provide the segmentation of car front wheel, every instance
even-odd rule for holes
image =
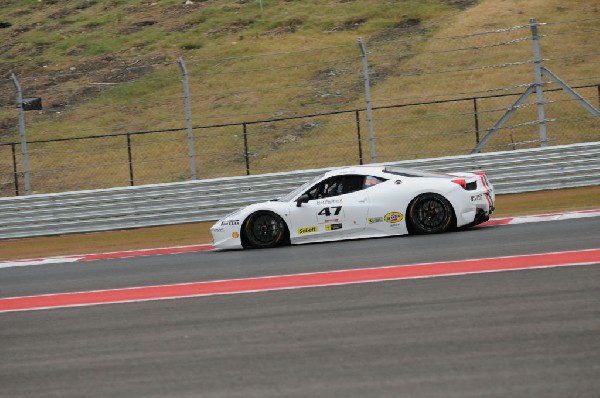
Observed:
[[[267,248],[274,247],[285,244],[288,240],[288,233],[286,225],[281,217],[274,213],[265,211],[253,213],[244,224],[244,235],[248,246],[259,248]]]
[[[453,228],[455,224],[455,219],[454,212],[450,203],[442,196],[437,194],[430,193],[420,195],[413,200],[409,206],[408,213],[409,230],[415,233],[422,234],[439,233],[447,231]]]

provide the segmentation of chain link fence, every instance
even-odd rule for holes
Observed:
[[[42,97],[44,111],[25,111],[25,129],[32,194],[192,180],[191,158],[197,170],[196,178],[220,177],[314,168],[468,154],[484,138],[507,112],[513,112],[484,146],[483,151],[514,150],[541,146],[540,123],[547,127],[547,145],[600,141],[600,121],[553,81],[536,82],[529,30],[532,24],[480,32],[444,37],[421,35],[417,39],[395,40],[390,32],[366,39],[366,70],[357,43],[299,51],[208,60],[188,59],[177,62],[155,59],[118,68],[82,66],[64,73],[18,78],[26,97]],[[566,35],[582,34],[572,28],[597,30],[600,19],[591,19],[584,23],[536,24],[542,32],[542,62],[598,109],[600,101],[600,78],[590,72],[598,62],[600,53],[590,50],[571,54],[559,44]],[[15,89],[7,78],[0,85],[0,189],[0,196],[25,195],[23,155],[14,103]],[[515,101],[528,87],[543,86],[543,101],[537,101],[534,95],[516,107]],[[191,109],[186,112],[181,65],[187,66]],[[418,21],[407,22],[394,29],[416,33],[423,28]],[[372,98],[367,98],[372,109],[372,125],[365,104],[365,82],[367,75]],[[545,108],[545,118],[540,120],[539,105]],[[186,128],[186,118],[190,118],[192,129]]]

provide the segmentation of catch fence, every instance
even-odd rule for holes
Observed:
[[[211,158],[223,164],[223,172],[207,176],[248,175],[315,167],[322,167],[369,163],[365,108],[285,118],[193,127],[194,137],[198,145],[198,157]],[[58,139],[28,141],[32,158],[38,153],[64,154],[72,166],[34,171],[33,175],[34,187],[42,179],[47,186],[52,186],[53,179],[62,180],[65,174],[72,172],[79,174],[89,160],[89,154],[100,151],[111,152],[105,163],[98,163],[84,175],[87,183],[78,185],[76,190],[115,186],[134,186],[155,182],[153,176],[161,174],[156,159],[148,159],[144,153],[144,146],[153,141],[153,136],[168,135],[168,139],[160,138],[165,144],[165,156],[160,163],[177,162],[183,169],[187,146],[186,135],[187,129],[183,127],[165,130],[143,131]],[[429,156],[458,155],[466,152],[478,144],[487,130],[482,128],[491,107],[487,104],[519,95],[512,93],[390,105],[373,108],[374,120],[381,125],[410,117],[422,107],[448,107],[461,108],[465,111],[454,115],[469,119],[471,124],[466,130],[447,134],[456,134],[452,139],[455,144],[460,138],[461,144],[453,151],[444,143],[430,142],[426,148],[418,146],[411,151],[405,149],[412,143],[405,136],[391,134],[381,138],[382,142],[404,141],[393,143],[392,147],[405,146],[402,156],[382,148],[379,152],[382,161],[425,158]],[[335,151],[318,149],[329,145],[317,144],[306,153],[315,154],[308,158],[296,158],[292,152],[284,151],[278,165],[267,166],[260,160],[263,130],[271,128],[280,132],[280,136],[271,145],[277,146],[295,142],[305,134],[314,133],[324,124],[328,126],[336,125],[341,127],[332,146],[344,146]],[[10,173],[15,197],[24,194],[19,169],[20,142],[0,143],[0,152],[11,157],[12,169]],[[512,138],[511,143],[487,147],[490,150],[518,149],[524,144]],[[596,91],[600,105],[600,84],[573,87],[592,96]],[[446,117],[430,110],[423,119],[432,119]],[[571,140],[558,137],[552,140],[555,145],[568,144]],[[189,180],[189,175],[183,170],[178,180]],[[226,147],[221,152],[217,150],[207,151],[202,148],[217,148]],[[557,93],[560,89],[545,90],[547,94]],[[595,140],[598,136],[590,134],[589,138]],[[220,154],[226,155],[226,159],[219,159]],[[102,180],[110,183],[103,187]],[[307,149],[309,145],[304,145],[299,149]],[[53,173],[63,173],[60,178]]]

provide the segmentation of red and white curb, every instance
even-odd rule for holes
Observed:
[[[215,250],[213,245],[193,245],[191,246],[184,246],[164,248],[135,250],[106,253],[77,255],[61,256],[45,258],[19,260],[0,262],[0,269],[14,267],[64,263],[83,262],[97,260],[120,259],[134,257],[163,255],[207,251]],[[494,218],[487,222],[480,225],[482,227],[500,225],[508,225],[561,220],[583,218],[596,217],[600,216],[600,209],[590,210],[538,215],[500,218]]]
[[[150,249],[135,250],[95,254],[60,256],[54,257],[0,262],[0,268],[52,264],[63,263],[82,262],[98,260],[117,259],[146,256],[151,256],[194,252],[209,251],[214,250],[214,246],[210,245],[194,245],[190,246],[184,246],[164,248]]]
[[[487,222],[480,225],[481,226],[504,225],[520,224],[536,222],[554,221],[561,220],[596,217],[600,215],[600,209],[596,209],[594,210],[589,210],[559,213],[512,217],[498,218],[492,218]]]
[[[600,249],[491,258],[473,259],[458,261],[412,264],[373,268],[366,268],[277,276],[187,283],[167,285],[143,286],[117,289],[49,294],[34,296],[0,298],[0,313],[74,307],[92,306],[106,304],[126,303],[232,294],[252,293],[318,287],[324,287],[423,278],[443,277],[484,273],[600,264]]]

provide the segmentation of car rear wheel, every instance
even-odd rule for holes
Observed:
[[[245,240],[248,246],[259,248],[266,248],[275,247],[287,243],[288,239],[288,232],[286,224],[281,217],[274,213],[265,211],[252,213],[246,221],[243,228]]]
[[[455,224],[455,217],[453,209],[450,203],[442,196],[437,194],[430,193],[420,195],[412,201],[407,212],[408,218],[409,230],[415,233],[422,234],[439,233],[447,231],[453,228]]]

